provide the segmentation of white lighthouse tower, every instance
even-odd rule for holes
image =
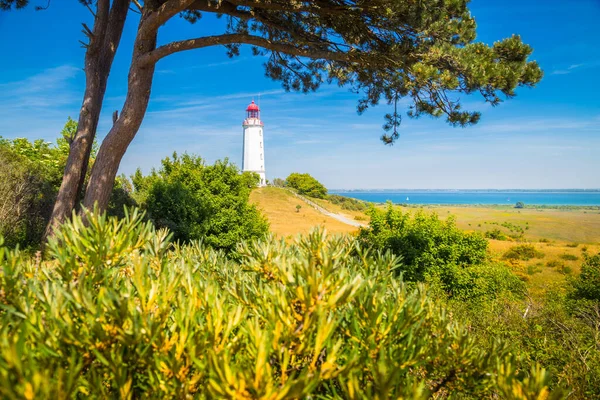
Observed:
[[[263,130],[264,125],[260,119],[260,110],[253,100],[246,110],[247,114],[246,118],[243,123],[243,151],[242,170],[257,173],[260,177],[260,181],[259,186],[266,186],[264,151]]]

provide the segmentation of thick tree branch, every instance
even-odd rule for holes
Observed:
[[[224,34],[226,35],[210,36],[174,42],[162,46],[142,56],[140,61],[144,64],[152,64],[165,57],[174,53],[184,51],[218,45],[239,44],[248,44],[287,54],[314,59],[326,59],[341,62],[352,62],[353,58],[349,53],[331,51],[320,49],[313,49],[305,47],[299,47],[286,43],[277,42],[258,36],[247,34]]]
[[[151,35],[158,30],[161,25],[165,23],[171,18],[184,10],[194,2],[194,0],[169,0],[163,4],[156,10],[145,10],[146,19],[140,28],[143,37],[144,36]]]

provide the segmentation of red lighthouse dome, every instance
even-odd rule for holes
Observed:
[[[252,100],[251,104],[247,107],[246,112],[247,110],[247,118],[253,118],[260,119],[260,109],[258,105]]]

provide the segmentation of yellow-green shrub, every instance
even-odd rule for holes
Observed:
[[[241,244],[235,256],[236,262],[197,243],[185,246],[170,245],[167,231],[156,232],[135,213],[119,221],[88,213],[86,227],[79,218],[62,226],[48,247],[49,260],[41,263],[0,247],[0,398],[68,398],[88,396],[92,398],[248,398],[282,399],[305,398],[414,398],[457,396],[514,398],[525,399],[558,397],[560,393],[549,394],[545,385],[546,373],[538,367],[530,371],[515,371],[515,357],[507,345],[499,342],[482,349],[467,332],[420,286],[411,291],[391,272],[400,265],[396,257],[363,249],[345,237],[329,238],[319,230],[289,245],[273,238]]]

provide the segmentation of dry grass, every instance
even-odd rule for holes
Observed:
[[[250,201],[261,209],[268,219],[270,223],[270,230],[277,235],[283,237],[293,237],[301,233],[307,233],[312,228],[316,226],[323,226],[331,233],[349,233],[357,231],[357,228],[345,224],[325,215],[321,214],[307,204],[302,201],[283,189],[271,187],[255,189],[251,194]],[[298,213],[296,207],[299,203],[302,207]],[[329,207],[326,207],[329,211],[335,211]]]
[[[529,226],[521,241],[508,241],[490,240],[489,248],[492,258],[508,263],[527,282],[533,297],[542,294],[552,286],[563,284],[567,276],[579,273],[585,248],[588,254],[600,253],[600,215],[599,211],[535,209],[526,209],[518,210],[506,207],[463,207],[425,206],[425,210],[438,213],[442,219],[454,214],[458,226],[464,229],[483,232],[497,228],[507,233],[506,229],[493,224],[511,223],[523,227]],[[356,232],[356,228],[344,224],[332,218],[324,216],[283,189],[275,188],[261,188],[253,191],[250,200],[261,208],[271,223],[271,231],[282,237],[290,237],[307,232],[313,227],[319,225],[325,226],[328,231],[334,233],[345,233]],[[503,254],[512,247],[525,242],[532,244],[544,256],[524,261],[507,261],[502,259]],[[358,216],[368,220],[364,213],[346,210],[325,200],[316,200],[317,203],[329,211],[345,215],[350,218]],[[564,254],[578,257],[577,260],[565,259]],[[296,204],[302,204],[301,213],[296,213]],[[403,208],[404,211],[413,212],[416,208]]]
[[[595,210],[524,209],[520,210],[506,207],[454,207],[430,206],[424,208],[436,212],[442,217],[452,214],[456,216],[458,226],[464,229],[484,232],[493,229],[496,225],[489,225],[493,222],[500,223],[509,222],[524,228],[528,222],[529,228],[524,235],[531,240],[547,239],[562,242],[589,243],[600,243],[600,212]]]

